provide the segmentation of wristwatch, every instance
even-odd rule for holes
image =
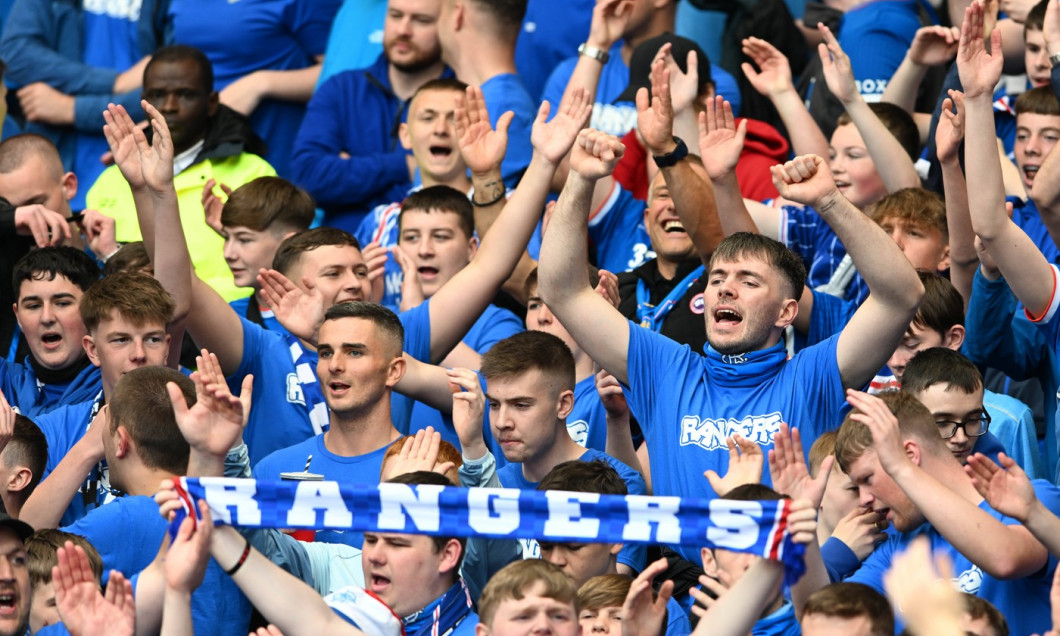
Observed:
[[[609,52],[584,43],[578,46],[578,54],[598,60],[602,64],[606,64],[609,59]]]
[[[678,137],[674,136],[673,138],[676,144],[674,150],[667,154],[663,155],[653,155],[653,159],[659,168],[664,168],[673,166],[688,155],[688,149],[684,141]]]
[[[1060,52],[1051,55],[1049,58],[1050,68],[1054,68],[1060,65]]]

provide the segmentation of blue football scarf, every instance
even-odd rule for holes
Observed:
[[[326,432],[329,428],[330,421],[328,408],[314,368],[315,362],[312,355],[296,337],[285,332],[284,337],[289,349],[296,371],[297,382],[309,414],[310,420],[316,434]]]
[[[443,596],[433,602],[423,609],[403,619],[403,623],[406,636],[446,636],[454,631],[472,610],[472,602],[469,590],[462,580],[458,580]]]
[[[708,345],[706,349],[706,364],[708,376],[712,382],[721,386],[737,388],[759,387],[765,379],[774,375],[779,371],[788,358],[784,343],[781,342],[765,350],[736,354],[723,354]]]
[[[795,583],[804,571],[804,545],[794,543],[787,531],[791,500],[751,501],[544,491],[395,484],[359,485],[329,481],[273,481],[246,479],[185,477],[174,480],[186,512],[177,515],[170,529],[173,534],[187,511],[196,510],[198,500],[206,500],[216,522],[243,527],[259,528],[332,529],[455,537],[480,536],[513,539],[530,537],[560,543],[656,543],[716,548],[751,553],[784,563],[786,582]]]
[[[659,333],[665,318],[680,300],[704,273],[705,267],[701,265],[691,272],[670,291],[658,305],[650,305],[650,291],[643,279],[638,279],[636,293],[637,305],[636,312],[640,326]]]

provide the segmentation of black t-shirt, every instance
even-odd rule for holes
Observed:
[[[618,274],[618,283],[620,298],[619,311],[630,320],[639,324],[637,313],[637,291],[640,283],[648,290],[649,302],[656,306],[679,284],[701,264],[697,261],[690,261],[679,266],[675,277],[671,280],[665,279],[659,272],[656,259],[652,259],[634,270]],[[677,302],[673,308],[663,319],[660,333],[680,343],[690,345],[695,352],[702,354],[706,343],[703,294],[706,283],[706,276],[702,275]]]

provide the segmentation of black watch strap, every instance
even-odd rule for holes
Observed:
[[[659,168],[671,167],[688,155],[688,150],[687,146],[683,140],[675,136],[674,139],[676,146],[672,152],[664,155],[653,155],[653,159]]]

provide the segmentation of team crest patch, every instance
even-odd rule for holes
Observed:
[[[702,315],[705,310],[705,302],[703,293],[699,293],[691,299],[689,307],[692,313]]]

